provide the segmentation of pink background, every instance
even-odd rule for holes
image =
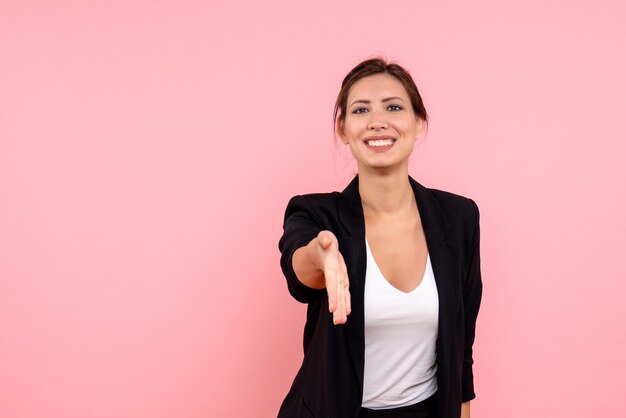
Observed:
[[[472,403],[472,417],[494,418],[620,416],[624,412],[626,277],[623,249],[626,232],[626,136],[624,126],[626,103],[626,4],[622,1],[461,1],[215,2],[187,1],[38,2],[2,0],[0,10],[0,417],[274,417],[300,363],[304,307],[291,299],[279,268],[277,244],[287,201],[294,194],[343,189],[354,174],[349,151],[332,142],[332,106],[342,77],[355,63],[379,52],[409,68],[419,85],[432,120],[428,134],[416,147],[410,171],[420,183],[474,197],[481,209],[484,294],[475,347],[476,398]]]

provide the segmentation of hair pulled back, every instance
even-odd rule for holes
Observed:
[[[425,122],[428,122],[428,116],[420,94],[410,74],[401,66],[395,63],[386,61],[378,56],[361,62],[352,69],[346,76],[343,81],[335,103],[333,118],[335,124],[341,123],[342,125],[345,120],[348,96],[352,87],[356,82],[365,77],[377,74],[389,74],[398,80],[404,87],[410,99],[414,114]]]

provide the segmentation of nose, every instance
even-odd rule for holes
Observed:
[[[375,111],[370,111],[370,119],[368,125],[368,130],[377,130],[386,129],[388,125],[385,117],[384,113]]]

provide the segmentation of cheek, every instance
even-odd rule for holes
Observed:
[[[418,127],[417,123],[412,120],[400,119],[396,121],[395,120],[395,125],[399,131],[403,132],[407,135],[411,136],[415,136],[417,135]]]
[[[363,130],[367,128],[367,124],[364,120],[358,119],[359,120],[346,119],[346,121],[344,124],[344,131],[348,137],[358,137]]]
[[[344,126],[344,135],[346,139],[347,140],[351,142],[352,141],[359,138],[360,129],[359,129],[358,125],[357,125],[353,123],[349,123]]]

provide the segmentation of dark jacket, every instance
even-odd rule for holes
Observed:
[[[364,286],[366,265],[365,224],[358,184],[358,174],[342,192],[320,193],[295,196],[290,200],[286,209],[283,234],[279,242],[281,265],[291,295],[299,301],[308,304],[306,324],[304,330],[304,357],[302,365],[279,411],[279,418],[315,417],[320,418],[352,418],[358,416],[362,401],[364,365]],[[456,418],[460,417],[461,403],[474,398],[472,348],[482,291],[479,248],[479,213],[476,204],[470,199],[439,190],[425,188],[409,176],[409,180],[414,192],[430,255],[439,297],[439,323],[437,345],[438,418]],[[303,285],[294,273],[291,261],[295,250],[309,243],[322,230],[331,230],[336,236],[348,270],[352,309],[346,324],[337,326],[333,324],[325,289],[317,290]]]

